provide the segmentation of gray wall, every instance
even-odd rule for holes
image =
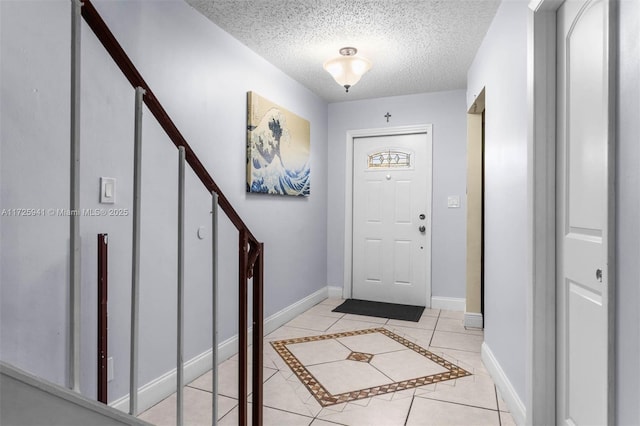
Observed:
[[[1,68],[1,140],[2,154],[0,172],[2,183],[0,194],[3,208],[56,208],[68,205],[69,76],[69,2],[43,2],[35,3],[2,2],[0,30]],[[1,216],[0,220],[2,256],[2,275],[0,279],[0,305],[1,359],[15,364],[57,383],[64,383],[65,373],[66,286],[68,263],[65,251],[68,246],[68,220],[54,216],[22,217]],[[39,63],[41,54],[46,61]]]
[[[528,210],[527,199],[527,95],[526,91],[527,13],[527,1],[509,2],[502,3],[468,73],[467,106],[471,105],[478,94],[485,86],[485,250],[484,254],[485,310],[484,314],[485,340],[522,400],[526,401],[525,363],[526,359],[526,339],[527,225]]]
[[[270,315],[326,286],[326,236],[327,104],[229,36],[181,0],[157,2],[130,1],[124,2],[97,1],[96,7],[197,154],[258,239],[265,243],[265,317]],[[0,202],[4,208],[67,208],[68,188],[70,1],[1,1],[1,26],[2,150]],[[68,259],[68,218],[54,215],[36,217],[2,217],[0,294],[1,332],[0,358],[53,382],[65,384]],[[140,386],[175,368],[175,318],[177,151],[145,109],[143,144],[143,195],[140,336]],[[87,26],[83,23],[82,60],[82,126],[81,207],[98,209],[99,176],[117,177],[117,208],[131,208],[132,152],[134,93]],[[109,348],[115,362],[115,380],[110,383],[109,402],[128,392],[129,309],[130,296],[131,216],[125,217],[81,217],[82,257],[82,391],[89,396],[95,396],[96,288],[96,233],[109,232]],[[311,197],[290,198],[245,194],[246,93],[250,89],[311,121]],[[210,349],[210,237],[198,241],[196,231],[200,225],[210,229],[210,197],[189,170],[187,174],[186,275],[186,360]],[[220,341],[237,334],[237,233],[228,220],[221,219],[220,288]]]
[[[638,261],[640,257],[640,178],[640,78],[640,2],[631,0],[622,0],[619,4],[619,29],[618,112],[617,131],[618,135],[617,172],[616,176],[617,186],[617,233],[617,265],[617,358],[617,422],[621,425],[640,425],[640,333],[640,266]]]
[[[329,104],[329,131],[328,148],[329,164],[328,185],[330,189],[328,199],[328,284],[343,288],[344,274],[345,186],[345,174],[346,132],[350,130],[425,124],[433,124],[432,261],[432,296],[465,298],[466,238],[466,110],[464,102],[464,91],[460,90]],[[447,195],[460,195],[461,209],[447,209]],[[392,115],[388,124],[384,116],[388,111]]]

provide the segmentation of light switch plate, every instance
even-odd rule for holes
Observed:
[[[460,206],[460,197],[458,196],[448,196],[448,205],[447,203],[448,208],[459,208]]]
[[[100,179],[100,203],[107,204],[115,204],[116,186],[116,178],[102,177]]]

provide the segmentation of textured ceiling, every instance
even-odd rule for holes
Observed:
[[[333,102],[466,88],[467,71],[499,5],[499,0],[221,0],[185,0],[191,5],[227,32],[281,70],[329,102]],[[322,67],[324,61],[338,55],[338,50],[346,45],[358,48],[358,54],[371,60],[374,66],[347,94]]]

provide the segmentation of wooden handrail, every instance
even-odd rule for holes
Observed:
[[[187,162],[209,192],[217,192],[219,199],[219,205],[237,229],[247,231],[249,240],[258,245],[258,241],[252,234],[215,182],[180,132],[151,89],[134,65],[93,5],[90,0],[83,0],[82,15],[85,21],[89,26],[133,87],[140,87],[145,90],[144,103],[172,141],[178,147],[183,146],[185,149]]]
[[[139,88],[144,90],[143,100],[145,104],[177,148],[184,147],[187,162],[208,191],[217,194],[219,206],[239,231],[239,380],[238,388],[239,410],[239,424],[247,425],[247,396],[248,326],[247,322],[248,308],[248,280],[253,277],[253,362],[254,366],[252,380],[253,389],[252,424],[261,426],[263,422],[263,393],[262,352],[264,325],[263,320],[264,245],[255,238],[203,165],[176,126],[95,8],[90,0],[82,0],[82,16],[134,89]]]

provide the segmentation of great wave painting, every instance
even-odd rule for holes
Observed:
[[[247,131],[247,192],[283,195],[304,196],[310,196],[310,125],[308,121],[294,114],[253,92],[248,92],[247,97],[248,110]]]

